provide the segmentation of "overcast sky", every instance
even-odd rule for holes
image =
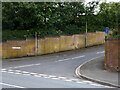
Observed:
[[[107,3],[112,2],[120,2],[120,0],[89,0],[85,0],[85,4],[92,1],[96,1],[105,2],[106,1]],[[95,14],[98,12],[99,12],[99,7],[98,7],[94,10],[96,11]]]
[[[105,3],[105,0],[84,0],[87,2],[96,1],[104,1]],[[120,2],[120,0],[106,0],[108,2]]]

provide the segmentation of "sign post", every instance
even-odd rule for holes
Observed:
[[[106,27],[105,31],[106,35],[105,38],[108,38],[109,31],[109,27]]]
[[[38,45],[37,34],[37,32],[35,32],[35,55],[37,55],[37,54],[38,48],[37,50]]]
[[[87,49],[87,20],[86,22],[86,33],[85,42],[85,46]]]

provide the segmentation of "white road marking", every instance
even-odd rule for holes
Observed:
[[[28,67],[40,65],[40,63],[36,64],[33,64],[20,66],[14,67],[8,67],[11,68],[19,68]]]
[[[95,53],[97,54],[106,53],[104,52],[106,51],[102,51],[100,52]]]
[[[89,81],[84,81],[82,82],[89,83],[94,83]]]
[[[82,82],[75,82],[78,83],[84,83]]]
[[[35,75],[38,73],[29,73]]]
[[[47,76],[44,74],[37,74],[41,76]]]
[[[2,83],[0,82],[1,85],[10,86],[10,87],[21,88],[25,88],[25,87],[14,85],[9,84],[5,83]]]
[[[73,59],[82,58],[80,57],[85,57],[85,55],[81,56],[80,56],[72,58]]]
[[[8,67],[11,68],[21,68],[26,67],[37,66],[41,64],[39,63],[37,64],[35,64],[25,65],[13,67]],[[59,62],[66,61],[71,59],[75,59],[83,57],[85,57],[85,55],[81,55],[83,56],[74,57],[72,58],[62,59],[54,62]],[[3,69],[1,70],[5,70],[7,69]]]
[[[43,77],[46,78],[50,78],[48,77]]]
[[[53,79],[59,80],[59,78],[50,78]]]
[[[72,80],[70,79],[66,80],[64,81],[72,82]]]
[[[30,74],[21,74],[24,75],[30,76]]]
[[[29,73],[30,72],[23,71],[21,72],[25,74]]]
[[[57,77],[61,79],[66,79],[66,77]]]
[[[1,69],[1,71],[7,70],[8,69],[3,69],[5,68]]]
[[[71,58],[63,59],[56,61],[54,62],[59,62],[66,61],[71,59],[75,59],[85,57],[85,55],[80,56]]]
[[[79,79],[68,78],[63,76],[60,77],[60,76],[49,75],[45,74],[41,74],[29,72],[24,71],[18,72],[16,71],[18,70],[6,70],[7,73],[20,74],[28,76],[40,77],[44,78],[48,78],[57,80],[61,80],[70,82],[79,83],[88,84],[96,86],[101,86],[103,85],[99,85],[99,84],[88,81],[79,81]],[[20,71],[19,69],[18,71]],[[3,70],[2,72],[4,72]],[[26,73],[23,73],[24,72]]]
[[[6,71],[0,71],[3,72],[8,72]]]
[[[99,57],[95,57],[91,59],[90,60],[85,62],[78,67],[75,71],[76,75],[79,76],[79,70],[77,70],[85,64],[92,60],[97,59],[95,58],[100,58],[102,56],[97,56]]]
[[[45,74],[44,74],[40,75],[44,77],[49,76]]]
[[[36,77],[42,77],[39,75],[33,75]]]
[[[20,73],[14,73],[17,74],[22,74]]]
[[[97,83],[90,83],[91,85],[98,86],[104,86],[104,85]]]
[[[56,61],[57,62],[66,61],[71,59],[73,58],[67,58],[69,59],[65,59]]]
[[[7,72],[10,73],[15,73],[13,72]]]
[[[79,79],[70,79],[73,81],[79,81]]]
[[[12,72],[14,70],[9,70],[7,71]]]
[[[14,70],[17,72],[22,72],[19,70]]]
[[[94,85],[94,86],[100,86],[99,84],[91,83],[91,85]],[[101,86],[103,86],[101,85]]]
[[[56,77],[57,76],[49,75],[50,78]]]

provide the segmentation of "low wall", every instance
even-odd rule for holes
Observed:
[[[37,47],[35,44],[35,39],[32,39],[28,38],[30,39],[15,41],[16,40],[8,41],[3,43],[0,43],[1,44],[2,44],[2,58],[8,58],[21,57],[26,56],[39,55],[51,53],[58,52],[62,51],[71,50],[82,48],[86,47],[85,46],[85,34],[74,34],[76,35],[66,36],[62,35],[59,37],[52,37],[38,38],[37,43]],[[87,36],[87,46],[90,46],[102,44],[104,43],[105,33],[103,32],[98,31],[94,33],[88,33]],[[19,47],[19,49],[15,49],[14,47]]]

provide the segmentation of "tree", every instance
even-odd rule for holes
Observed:
[[[120,22],[118,18],[117,17],[119,14],[119,9],[116,10],[116,8],[119,8],[119,5],[116,5],[116,3],[108,4],[109,3],[104,3],[100,4],[100,11],[96,13],[95,14],[95,10],[99,5],[99,3],[97,2],[89,2],[86,7],[84,3],[82,2],[3,2],[2,9],[3,10],[2,12],[3,16],[2,21],[3,27],[3,31],[8,30],[12,31],[13,34],[15,30],[16,31],[19,31],[24,32],[26,33],[22,36],[20,37],[34,37],[34,33],[37,32],[39,37],[50,36],[58,36],[62,34],[66,35],[70,35],[80,33],[85,33],[86,21],[88,22],[88,30],[89,32],[93,32],[97,30],[105,30],[105,27],[110,27],[110,29],[115,29],[118,25],[117,26],[117,21],[119,21]],[[20,35],[16,35],[17,38]]]
[[[119,7],[118,3],[114,3],[116,2],[112,3],[102,3],[100,6],[99,19],[100,17],[99,22],[101,25],[101,26],[108,27],[111,29],[117,29],[118,27],[118,17],[119,19],[118,15],[120,10],[120,5]]]

